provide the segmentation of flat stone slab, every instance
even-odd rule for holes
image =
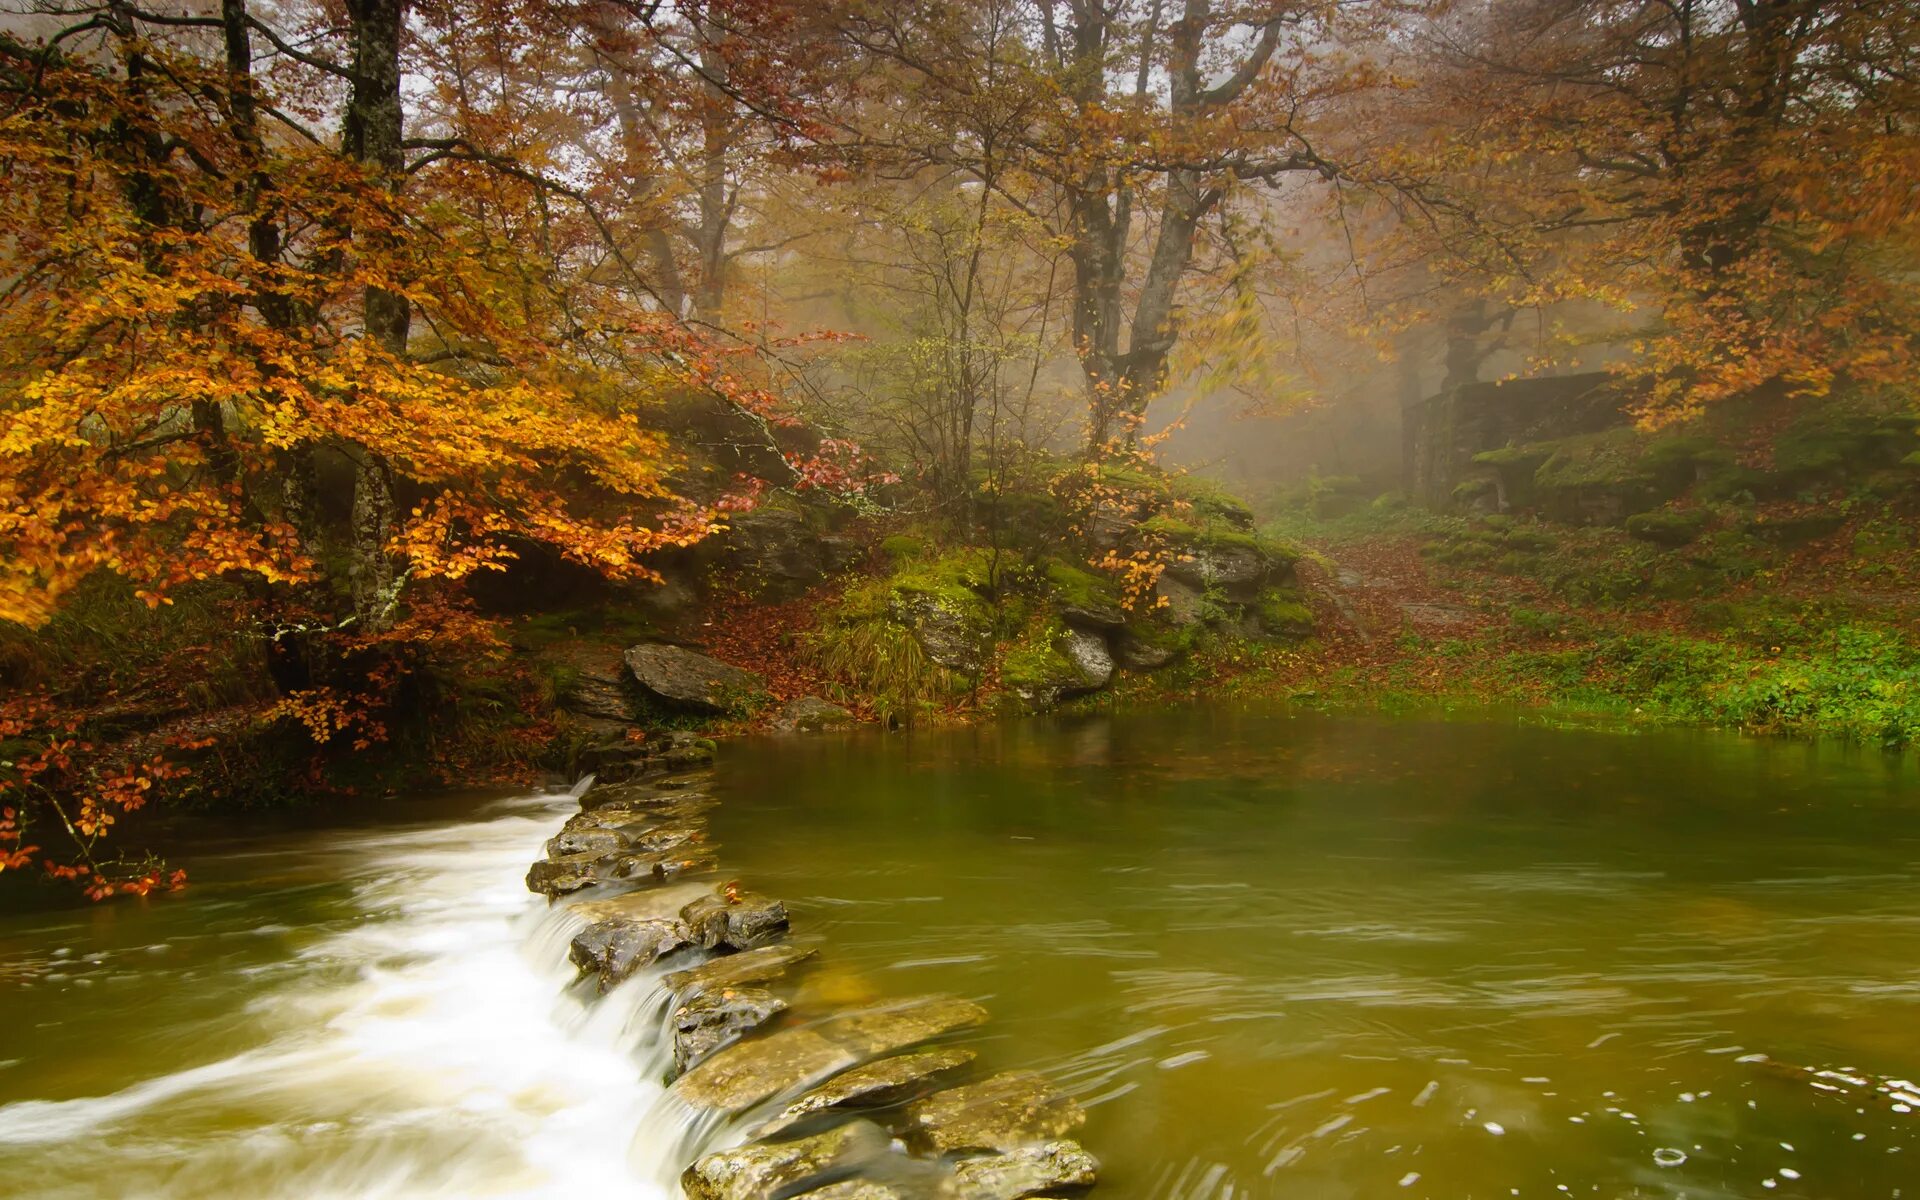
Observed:
[[[695,995],[718,988],[733,987],[762,983],[784,976],[792,966],[815,955],[816,949],[780,944],[718,957],[696,966],[672,972],[664,977],[663,983],[674,992]]]
[[[977,1004],[951,997],[935,996],[830,1019],[812,1026],[789,1029],[727,1047],[676,1081],[671,1089],[693,1107],[738,1112],[775,1096],[825,1078],[875,1056],[896,1051],[951,1031],[983,1023],[987,1014]]]
[[[1016,1071],[1001,1074],[980,1082],[943,1091],[911,1105],[906,1112],[909,1140],[940,1152],[977,1151],[1012,1151],[1028,1145],[1054,1139],[1081,1125],[1086,1117],[1078,1105],[1036,1072]]]
[[[812,1180],[827,1184],[858,1171],[860,1166],[887,1153],[890,1140],[883,1129],[869,1122],[853,1122],[813,1137],[780,1143],[755,1143],[710,1154],[695,1162],[681,1177],[687,1200],[769,1200],[802,1192]]]
[[[765,678],[679,646],[659,644],[640,644],[627,649],[623,658],[631,675],[646,695],[671,707],[720,715],[765,692]]]
[[[883,1107],[911,1100],[934,1087],[936,1081],[968,1066],[977,1058],[973,1051],[959,1048],[944,1048],[881,1059],[843,1072],[799,1098],[755,1131],[755,1136],[768,1136],[781,1132],[809,1115],[835,1108]]]
[[[956,1200],[1020,1200],[1090,1187],[1097,1179],[1098,1162],[1077,1143],[1070,1140],[1053,1140],[990,1156],[963,1160],[958,1164],[946,1190]]]
[[[681,1073],[788,1008],[786,1001],[761,988],[744,987],[713,990],[678,1005],[672,1014],[675,1073]]]
[[[857,1064],[859,1056],[809,1028],[792,1028],[725,1048],[675,1081],[670,1089],[684,1101],[695,1108],[740,1112],[774,1096]]]
[[[891,1053],[951,1031],[980,1025],[988,1019],[986,1011],[972,1002],[949,996],[929,996],[835,1017],[816,1026],[829,1038],[853,1050],[863,1058]]]

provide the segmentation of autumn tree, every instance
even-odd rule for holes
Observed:
[[[535,544],[613,578],[650,578],[647,554],[714,530],[725,496],[683,501],[666,482],[677,455],[644,421],[662,393],[695,389],[765,413],[779,404],[737,349],[722,351],[665,314],[595,284],[593,252],[609,234],[581,189],[544,168],[486,148],[488,129],[410,130],[402,78],[432,79],[403,4],[374,0],[267,20],[228,0],[216,15],[171,15],[117,3],[72,11],[40,43],[0,45],[0,279],[0,338],[7,366],[0,374],[0,620],[42,627],[87,580],[112,575],[156,607],[217,581],[234,587],[275,672],[262,715],[301,723],[320,741],[367,746],[383,737],[382,695],[426,653],[492,637],[462,604],[461,584]],[[43,859],[109,881],[96,838],[167,770],[85,759],[76,715],[27,696],[8,708],[2,737],[30,748],[0,774],[0,851],[8,868]],[[513,215],[490,223],[472,199],[481,182]]]
[[[1865,388],[1901,384],[1910,376],[1917,312],[1910,285],[1919,227],[1910,198],[1919,179],[1912,7],[1883,1],[1811,4],[1787,1],[1556,4],[1498,0],[1460,9],[1430,30],[1430,71],[1423,82],[1433,136],[1405,146],[1405,169],[1424,176],[1430,204],[1418,229],[1436,269],[1502,306],[1595,305],[1618,313],[1609,335],[1636,352],[1621,368],[1644,384],[1643,416],[1654,423],[1684,418],[1718,401],[1771,388],[1788,395],[1822,396],[1841,381]]]

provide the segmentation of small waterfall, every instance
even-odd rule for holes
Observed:
[[[526,890],[522,876],[564,814],[575,810],[590,777],[568,792],[501,801],[475,819],[422,828],[343,834],[322,846],[352,882],[360,915],[301,950],[294,980],[253,1000],[246,1015],[258,1041],[221,1058],[82,1099],[25,1100],[0,1107],[0,1192],[10,1196],[139,1196],[478,1197],[678,1196],[672,1170],[711,1130],[696,1128],[659,1085],[669,1058],[665,991],[651,971],[600,997],[577,979],[566,950],[580,920]]]

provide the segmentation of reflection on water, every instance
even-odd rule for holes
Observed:
[[[174,898],[0,921],[0,1196],[14,1197],[298,1197],[660,1195],[645,1139],[634,1137],[661,1091],[635,1065],[658,1029],[630,1027],[618,1006],[586,1006],[566,995],[565,933],[522,884],[526,865],[573,804],[568,796],[496,804],[472,818],[404,829],[277,838],[194,862],[196,886]]]
[[[833,945],[841,989],[951,990],[987,1000],[996,1017],[978,1047],[995,1065],[1036,1064],[1069,1086],[1093,1112],[1084,1140],[1107,1161],[1102,1193],[1156,1200],[1393,1196],[1895,1197],[1920,1193],[1920,968],[1920,786],[1909,763],[1869,753],[1681,733],[1622,735],[1478,724],[1197,712],[1021,725],[889,739],[759,743],[728,754],[715,826],[733,872],[780,896]]]

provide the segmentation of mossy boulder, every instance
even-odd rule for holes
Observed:
[[[1303,601],[1301,594],[1293,588],[1269,588],[1262,591],[1251,608],[1251,612],[1261,631],[1270,636],[1286,638],[1303,638],[1312,634],[1314,627],[1313,614]]]
[[[1636,514],[1627,518],[1625,525],[1626,532],[1635,539],[1662,546],[1675,547],[1688,544],[1698,539],[1708,523],[1709,515],[1703,510],[1661,510]]]
[[[1101,634],[1056,623],[1026,634],[1008,649],[1000,665],[1001,684],[1019,700],[1025,712],[1046,711],[1065,700],[1099,690],[1109,683],[1116,663],[1105,639]]]

